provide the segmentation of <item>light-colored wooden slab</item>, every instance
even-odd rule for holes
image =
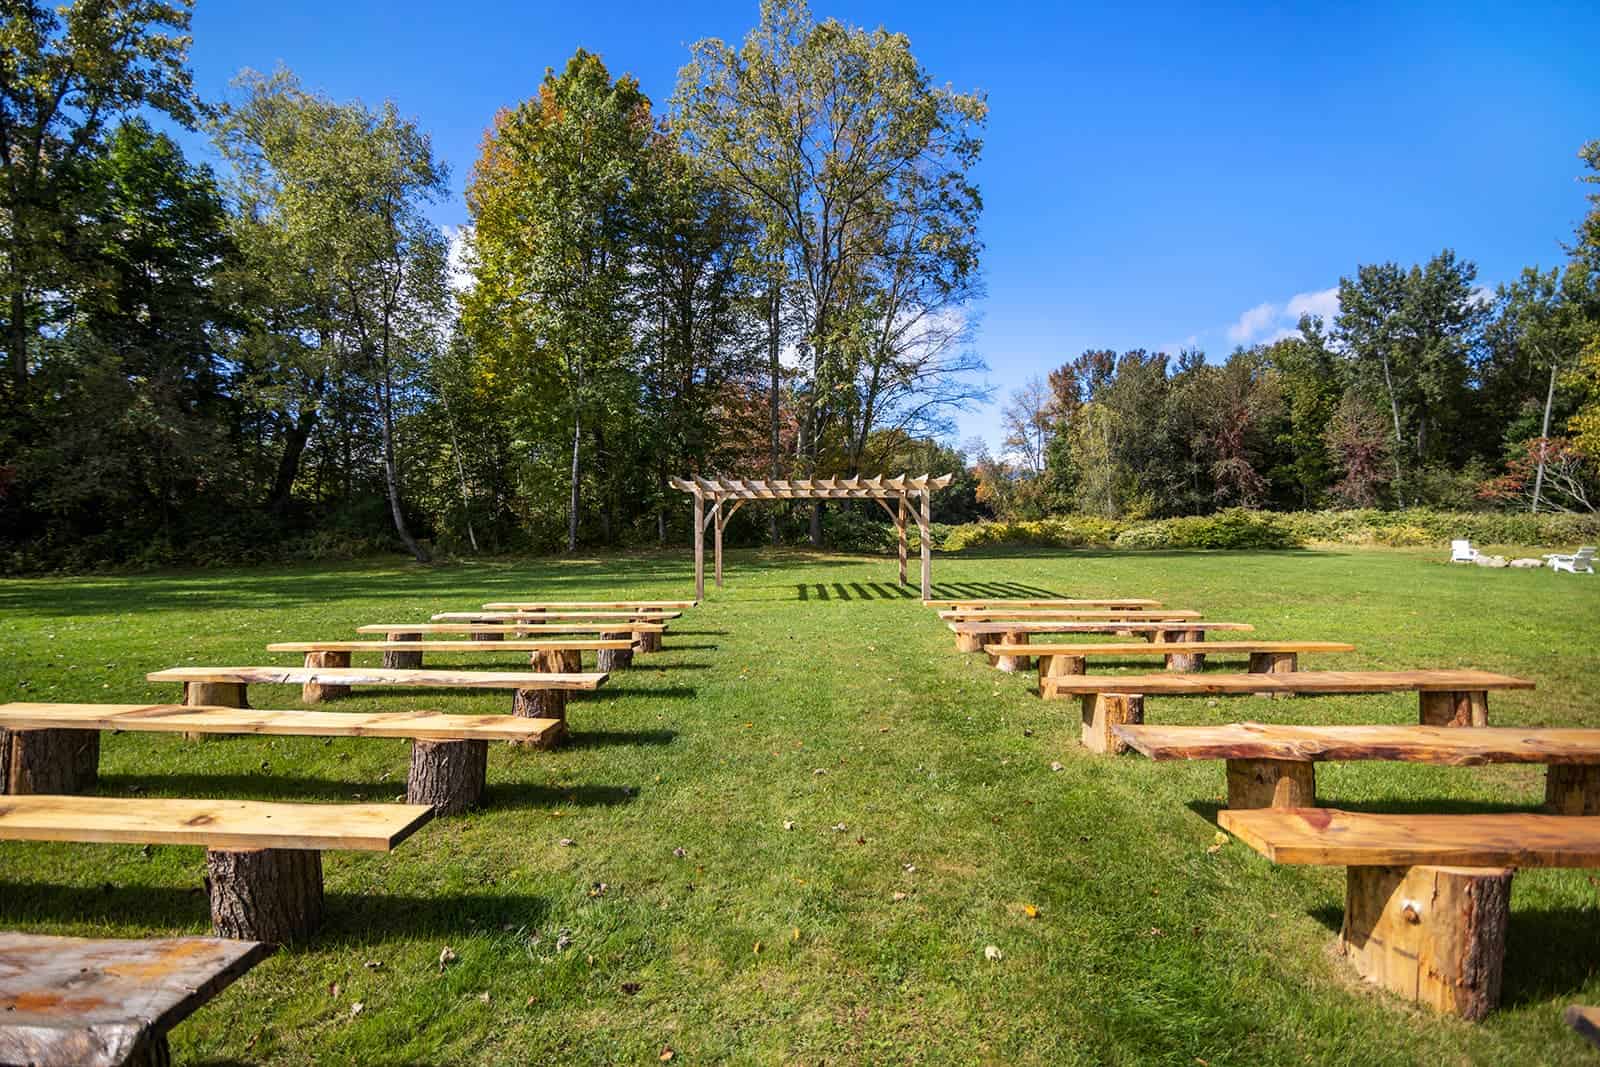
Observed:
[[[225,850],[272,849],[389,851],[432,818],[431,806],[403,804],[324,804],[32,794],[0,796],[0,840],[192,845]]]
[[[952,621],[947,624],[953,632],[980,635],[1016,633],[1064,634],[1069,633],[1111,633],[1125,631],[1135,633],[1180,631],[1231,631],[1252,632],[1256,627],[1246,623],[1183,620],[1167,622],[1134,621],[1122,622],[1117,621],[1095,622],[1065,620],[1061,621],[1018,621],[1009,622],[978,622]]]
[[[366,668],[310,668],[224,666],[175,668],[148,673],[145,678],[152,682],[223,682],[227,683],[303,685],[307,683],[341,686],[372,685],[404,687],[519,689],[557,689],[571,691],[593,691],[608,679],[606,672],[556,673]]]
[[[613,610],[630,610],[634,609],[655,610],[681,610],[697,607],[697,600],[641,600],[637,601],[521,601],[484,603],[483,608],[487,610],[519,611],[524,610]]]
[[[1564,1021],[1579,1034],[1600,1049],[1600,1008],[1573,1004],[1567,1007],[1564,1013]]]
[[[1155,760],[1269,759],[1319,762],[1381,760],[1465,766],[1501,763],[1567,764],[1600,765],[1600,729],[1479,727],[1470,729],[1414,725],[1363,725],[1311,726],[1241,723],[1219,726],[1121,725],[1112,729],[1127,745]]]
[[[574,623],[540,624],[531,622],[526,624],[426,623],[372,624],[357,627],[357,633],[483,633],[541,635],[624,632],[639,633],[666,633],[666,624],[620,620],[615,623]]]
[[[305,652],[328,651],[346,652],[421,651],[471,653],[624,650],[632,647],[631,639],[593,639],[527,640],[509,639],[498,641],[460,640],[340,641],[282,642],[269,644],[265,649],[275,652]]]
[[[1114,657],[1121,656],[1147,656],[1173,654],[1253,653],[1258,652],[1289,653],[1330,653],[1355,651],[1355,645],[1340,642],[1298,641],[1207,641],[1202,644],[1173,642],[1059,643],[1015,644],[1004,641],[985,645],[985,652],[996,655],[1049,656],[1053,655]]]
[[[0,704],[0,727],[17,730],[66,729],[304,736],[365,737],[436,740],[496,740],[532,742],[562,728],[560,720],[502,715],[452,715],[432,711],[384,712],[331,712],[296,710],[268,710],[213,706],[39,703]]]
[[[1148,695],[1215,695],[1272,692],[1334,694],[1366,694],[1396,692],[1465,692],[1495,690],[1534,689],[1534,683],[1530,680],[1479,670],[1403,670],[1395,671],[1310,671],[1283,673],[1098,675],[1051,676],[1042,683],[1054,694],[1137,693]],[[1188,646],[1193,651],[1208,651],[1205,643]]]
[[[1022,621],[1087,621],[1107,619],[1141,622],[1199,619],[1203,613],[1186,609],[1129,609],[984,609],[940,611],[939,618],[949,621],[988,622],[1013,620]]]
[[[276,949],[263,942],[194,937],[151,940],[105,940],[0,932],[0,1063],[67,1064],[108,1067],[125,1063],[150,1037],[160,1037]]]
[[[1048,608],[1120,608],[1162,607],[1162,602],[1158,600],[1138,598],[1117,598],[1101,599],[1079,598],[1039,599],[979,599],[956,599],[923,601],[924,606],[935,609],[970,609],[993,608],[1005,609]]]
[[[529,621],[578,622],[588,621],[597,622],[626,621],[661,622],[679,618],[683,614],[678,611],[548,611],[544,612],[483,610],[479,611],[452,611],[437,613],[430,617],[435,621]]]
[[[1519,813],[1448,815],[1352,813],[1330,808],[1223,809],[1217,813],[1220,825],[1275,863],[1347,866],[1567,867],[1588,868],[1600,866],[1600,816],[1574,816]]]

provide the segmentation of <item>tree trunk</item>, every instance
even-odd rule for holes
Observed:
[[[627,649],[602,649],[597,652],[597,670],[607,672],[625,669],[632,665],[633,652],[631,647]],[[605,632],[601,636],[603,640],[634,640],[632,631]]]
[[[207,880],[215,935],[221,937],[282,943],[297,940],[309,935],[321,923],[324,909],[321,852],[313,850],[269,849],[235,851],[207,849]]]
[[[822,519],[823,503],[820,499],[811,504],[809,535],[810,544],[814,547],[822,547]]]
[[[781,442],[780,396],[781,289],[774,283],[769,291],[768,349],[770,382],[769,401],[770,425],[770,464],[769,477],[774,480],[779,479]],[[780,539],[777,513],[774,509],[769,516],[769,535],[772,546],[777,547]]]
[[[13,400],[20,411],[27,387],[29,374],[28,360],[29,336],[25,283],[15,250],[11,256],[12,289],[10,296],[10,318],[8,333],[8,354],[13,384]]]
[[[1543,413],[1539,453],[1531,510],[1534,514],[1538,512],[1540,503],[1545,472],[1548,448],[1549,428],[1554,388],[1557,376],[1557,364],[1552,362],[1551,371]]]
[[[97,782],[100,745],[99,730],[47,729],[14,730],[0,729],[0,794],[18,795],[37,794],[68,794],[84,792]]]
[[[572,452],[570,470],[568,535],[568,553],[575,553],[578,531],[578,523],[580,464],[581,414],[579,406],[575,402],[573,414]]]
[[[436,816],[456,815],[477,806],[481,801],[486,785],[487,742],[482,740],[441,741],[414,739],[406,793],[408,803],[432,805]]]
[[[386,669],[421,669],[423,665],[423,652],[419,650],[385,650],[382,654],[382,666]],[[420,641],[424,635],[414,632],[393,632],[385,635],[388,641]]]
[[[279,462],[269,503],[271,510],[280,515],[287,513],[292,500],[292,489],[297,477],[307,442],[319,419],[318,413],[314,410],[308,414],[303,414],[292,423],[285,436],[284,449]]]
[[[1404,447],[1397,399],[1394,388],[1388,355],[1385,351],[1382,357],[1382,363],[1386,388],[1390,402],[1395,443],[1393,459],[1397,497],[1402,489],[1402,471],[1400,457]],[[1404,503],[1402,498],[1399,503]]]
[[[451,442],[451,448],[456,468],[463,507],[463,515],[472,551],[476,554],[479,550],[471,518],[469,488],[462,459],[457,429],[453,416],[453,411],[449,404],[445,390],[441,385],[438,391],[447,419]]]
[[[412,536],[405,522],[401,502],[393,436],[392,384],[387,351],[384,357],[384,379],[381,386],[382,408],[382,435],[383,465],[391,512],[397,534],[417,562],[426,563],[430,561],[430,555]]]

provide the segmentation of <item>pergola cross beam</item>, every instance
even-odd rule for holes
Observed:
[[[706,528],[713,532],[715,585],[723,587],[722,543],[725,524],[744,502],[754,500],[876,500],[895,523],[898,548],[899,583],[907,584],[907,520],[916,521],[920,534],[922,599],[931,598],[931,493],[948,485],[954,475],[927,475],[759,480],[693,477],[670,479],[669,486],[693,497],[696,596],[703,597],[705,584],[704,550]]]

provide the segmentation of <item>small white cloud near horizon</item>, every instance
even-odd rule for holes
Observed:
[[[1305,315],[1319,316],[1326,321],[1330,320],[1339,312],[1338,287],[1331,287],[1323,290],[1297,293],[1281,304],[1263,302],[1244,311],[1234,323],[1227,328],[1227,337],[1236,344],[1271,343],[1289,337],[1298,336],[1298,321]]]

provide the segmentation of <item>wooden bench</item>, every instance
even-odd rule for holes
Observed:
[[[663,622],[681,618],[682,612],[654,610],[626,611],[549,611],[509,610],[501,611],[481,610],[477,611],[450,611],[436,613],[429,617],[434,621],[516,622],[520,621],[543,622],[593,622],[598,623],[621,621]]]
[[[1001,643],[1011,645],[1027,644],[1032,634],[1117,634],[1142,636],[1153,643],[1203,642],[1207,631],[1253,632],[1255,626],[1245,623],[1197,621],[1048,621],[977,622],[954,621],[947,624],[956,636],[956,650],[963,652],[987,651],[987,646]],[[1007,672],[1027,669],[1030,665],[1028,655],[991,657],[992,665]],[[1185,660],[1169,660],[1169,663],[1181,663],[1184,670],[1198,670],[1203,664],[1203,653],[1198,653]]]
[[[1168,668],[1175,670],[1193,660],[1192,643],[1170,643],[1158,641],[1145,644],[1123,643],[1065,643],[1042,645],[1002,641],[985,647],[991,657],[1001,658],[1031,656],[1036,659],[1041,685],[1048,676],[1086,674],[1086,658],[1133,658],[1162,655]],[[1206,656],[1219,653],[1248,654],[1250,673],[1282,673],[1298,671],[1298,654],[1355,651],[1355,645],[1335,642],[1301,641],[1242,641],[1205,642]]]
[[[1202,612],[1185,609],[1157,609],[1129,608],[1120,609],[987,610],[955,610],[938,612],[939,616],[944,621],[975,622],[993,622],[1108,621],[1152,622],[1202,619]]]
[[[257,941],[193,937],[145,940],[60,937],[0,931],[0,1064],[70,1064],[85,1067],[170,1067],[168,1032],[274,950],[273,945]]]
[[[251,684],[300,685],[305,704],[348,695],[352,686],[377,686],[443,688],[483,688],[513,691],[512,714],[521,716],[564,719],[568,692],[596,691],[609,678],[606,672],[570,673],[372,669],[358,668],[224,667],[173,668],[146,674],[147,682],[180,682],[184,687],[184,704],[248,708],[247,686]]]
[[[603,640],[629,640],[634,651],[645,652],[660,651],[666,627],[664,623],[622,621],[618,623],[465,623],[371,624],[358,627],[357,633],[382,633],[390,640],[417,640],[428,634],[469,634],[473,640],[498,641],[517,636],[532,638],[577,634],[599,634]],[[619,651],[606,653],[608,658],[601,661],[607,671],[631,665],[631,652]]]
[[[1534,689],[1533,681],[1484,671],[1466,670],[1412,670],[1408,671],[1319,671],[1286,673],[1099,676],[1052,676],[1045,678],[1041,692],[1046,699],[1076,695],[1082,698],[1083,744],[1095,752],[1121,752],[1125,748],[1112,729],[1120,723],[1143,723],[1146,695],[1203,696],[1275,693],[1327,695],[1418,692],[1422,726],[1487,726],[1489,690]]]
[[[1600,867],[1600,817],[1534,814],[1430,815],[1360,814],[1325,808],[1221,810],[1219,824],[1275,863],[1347,866],[1346,911],[1337,944],[1363,978],[1415,1001],[1474,1020],[1482,1018],[1499,1003],[1513,869],[1535,867]]]
[[[269,644],[266,650],[274,652],[300,652],[305,654],[305,667],[350,667],[352,654],[368,652],[381,653],[383,667],[390,669],[417,669],[422,667],[424,652],[486,653],[509,652],[529,652],[532,669],[557,673],[577,673],[581,671],[581,652],[592,651],[598,653],[628,653],[634,648],[631,639],[579,639],[507,640],[491,643],[476,641],[418,640],[282,642]],[[609,662],[597,668],[609,671],[622,665]]]
[[[1600,729],[1459,728],[1415,725],[1358,725],[1312,726],[1242,723],[1219,726],[1160,726],[1121,724],[1112,727],[1113,735],[1126,746],[1156,760],[1224,760],[1229,808],[1316,807],[1315,768],[1316,762],[1384,760],[1463,766],[1514,763],[1546,765],[1546,810],[1558,815],[1600,815]]]
[[[485,610],[499,610],[536,612],[550,610],[614,610],[646,609],[667,610],[683,610],[698,606],[698,600],[623,600],[619,601],[523,601],[493,602],[482,605]]]
[[[84,792],[96,782],[101,731],[180,732],[190,736],[205,734],[395,738],[413,741],[406,796],[409,803],[433,805],[437,815],[453,815],[479,804],[486,786],[487,745],[491,739],[548,749],[566,735],[565,720],[498,715],[449,715],[436,712],[354,713],[167,705],[13,703],[0,705],[0,791],[10,795]]]
[[[432,807],[406,804],[300,804],[229,800],[167,799],[61,795],[23,795],[0,798],[0,840],[193,845],[207,849],[207,875],[214,932],[220,936],[272,942],[292,941],[310,933],[320,922],[323,913],[322,850],[390,851],[433,817]]]
[[[961,609],[995,607],[1002,608],[1074,608],[1115,607],[1134,608],[1163,606],[1160,600],[1133,598],[1091,599],[979,599],[929,600],[923,602],[925,607],[937,609]]]

